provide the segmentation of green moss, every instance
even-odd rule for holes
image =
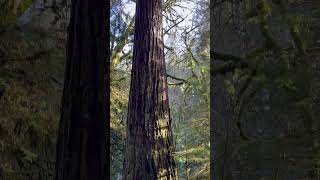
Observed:
[[[259,8],[261,13],[264,17],[270,16],[272,11],[272,5],[271,1],[267,0],[263,0],[259,3],[258,2],[257,8],[258,6],[258,10]]]
[[[25,32],[24,36],[14,28],[11,29],[6,26],[6,31],[1,34],[0,49],[2,53],[3,62],[0,66],[0,92],[2,92],[2,96],[0,96],[0,137],[0,154],[5,154],[4,157],[12,159],[10,161],[6,159],[0,166],[5,171],[3,177],[10,179],[26,179],[27,175],[33,179],[46,178],[44,174],[49,174],[53,167],[51,163],[45,163],[42,161],[53,161],[52,153],[56,131],[58,126],[59,112],[58,106],[60,102],[62,87],[58,84],[51,80],[51,76],[58,78],[63,77],[64,58],[62,49],[55,48],[51,49],[54,45],[48,36],[40,38],[37,32]],[[8,167],[2,167],[4,163],[8,163]]]
[[[19,6],[18,9],[18,13],[17,11],[18,15],[19,15],[26,11],[32,4],[33,2],[33,0],[23,0]]]

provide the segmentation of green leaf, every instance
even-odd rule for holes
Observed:
[[[38,156],[38,155],[26,149],[21,147],[20,149],[19,149],[23,159],[31,163],[32,163],[37,160]]]

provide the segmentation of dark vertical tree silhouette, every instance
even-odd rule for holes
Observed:
[[[62,101],[62,109],[58,135],[56,163],[56,180],[99,180],[106,179],[108,171],[105,166],[106,160],[106,138],[107,116],[105,102],[106,102],[105,83],[106,60],[107,42],[106,26],[107,0],[72,0],[71,17],[68,31],[68,35],[66,55],[66,64],[64,86]]]
[[[169,107],[167,82],[164,55],[164,50],[162,24],[162,13],[161,0],[137,0],[136,5],[136,13],[132,70],[129,100],[127,126],[127,132],[124,173],[124,178],[127,180],[177,179],[175,171],[175,162],[172,154],[174,149],[173,144]]]

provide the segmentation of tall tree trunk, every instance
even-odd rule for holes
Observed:
[[[174,150],[169,107],[168,92],[164,56],[164,50],[162,26],[162,15],[161,0],[137,0],[136,7],[135,33],[134,40],[133,60],[129,101],[127,125],[127,133],[125,159],[124,176],[126,180],[143,180],[166,179],[176,179],[175,164],[174,159],[172,154]]]
[[[72,0],[71,15],[68,32],[66,63],[64,86],[62,101],[62,109],[58,135],[57,153],[56,160],[56,180],[101,180],[107,178],[106,157],[106,132],[107,120],[105,92],[104,75],[106,68],[106,59],[107,43],[106,28],[107,18],[106,20],[107,7],[106,0]]]

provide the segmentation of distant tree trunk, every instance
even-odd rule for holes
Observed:
[[[3,11],[3,13],[11,14],[12,16],[12,14],[15,15],[17,14],[17,11],[19,6],[22,1],[20,0],[0,0],[0,7],[3,9],[0,11]]]
[[[185,159],[185,176],[186,180],[189,180],[189,168],[188,157],[186,153],[185,157],[186,161]],[[187,149],[184,150],[187,151]]]
[[[174,150],[169,108],[168,93],[164,55],[164,50],[162,26],[162,15],[161,0],[137,0],[136,7],[136,13],[133,58],[131,81],[129,100],[127,126],[127,132],[124,174],[125,180],[144,180],[167,179],[176,179],[175,164],[174,159],[172,154]]]
[[[107,9],[107,5],[105,0],[72,0],[71,17],[68,30],[68,34],[65,75],[60,124],[59,125],[58,140],[56,152],[56,180],[102,180],[107,178],[108,171],[106,167],[106,134],[108,119],[105,106],[106,98],[104,78],[106,68],[107,56],[106,58],[107,44],[106,28],[107,21],[106,17]]]
[[[19,6],[22,1],[23,0],[14,0],[13,3],[13,7],[12,11],[14,15],[17,15],[18,10]]]
[[[14,24],[16,21],[16,17],[18,8],[21,2],[21,0],[0,0],[0,26],[7,26],[9,24]]]

